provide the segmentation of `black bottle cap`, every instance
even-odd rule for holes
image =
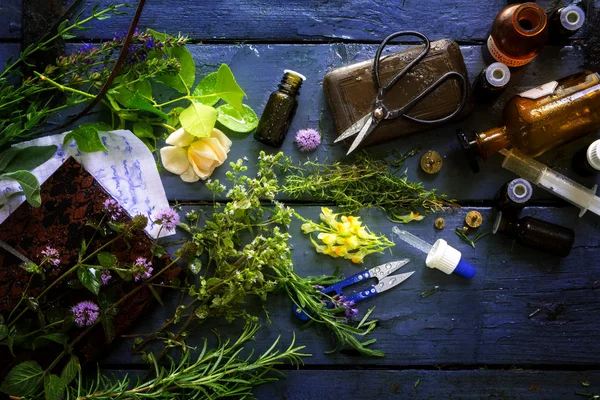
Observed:
[[[462,152],[474,173],[479,173],[480,169],[476,156],[478,155],[478,151],[475,145],[475,141],[473,135],[468,135],[463,129],[458,129],[456,132],[457,136]]]

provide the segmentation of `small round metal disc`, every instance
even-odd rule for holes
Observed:
[[[483,220],[481,213],[477,211],[470,211],[466,216],[465,218],[465,222],[468,227],[473,228],[477,228],[482,224]]]
[[[429,174],[434,174],[438,173],[441,169],[442,165],[442,157],[437,152],[433,151],[428,151],[421,157],[420,164],[423,171]]]
[[[445,221],[443,218],[439,217],[434,222],[435,229],[436,228],[440,230],[444,228],[445,226]]]

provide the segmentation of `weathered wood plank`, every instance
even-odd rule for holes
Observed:
[[[371,41],[378,42],[391,33],[400,30],[417,30],[423,32],[433,39],[448,37],[463,42],[484,41],[495,17],[506,5],[505,0],[479,1],[426,0],[384,1],[352,0],[320,1],[307,2],[299,0],[287,1],[249,0],[220,2],[216,5],[209,2],[174,2],[166,0],[160,0],[147,4],[139,26],[162,30],[174,33],[179,32],[196,40],[241,41]],[[113,33],[127,29],[131,15],[95,23],[95,29],[82,33],[84,38],[110,38]],[[90,8],[97,3],[106,6],[110,1],[87,0],[86,5]],[[540,4],[548,8],[551,0],[540,0]]]
[[[346,151],[343,146],[333,144],[336,134],[322,88],[322,80],[326,72],[337,67],[371,58],[375,51],[375,45],[345,44],[326,45],[195,45],[189,46],[198,66],[197,80],[217,69],[222,62],[230,65],[238,81],[249,97],[245,100],[260,116],[270,93],[275,89],[285,68],[292,68],[308,76],[299,96],[299,107],[281,151],[299,161],[307,158],[306,154],[298,151],[293,143],[295,132],[303,128],[322,128],[323,143],[317,151],[308,155],[336,161],[344,158]],[[471,172],[461,152],[454,131],[459,127],[468,130],[481,130],[491,128],[501,122],[502,105],[512,95],[527,89],[578,71],[583,62],[582,52],[578,48],[552,46],[545,49],[531,65],[514,71],[511,86],[496,103],[490,106],[480,104],[468,119],[370,148],[370,152],[377,155],[384,155],[391,149],[405,152],[420,144],[424,151],[435,150],[445,158],[441,172],[434,176],[426,175],[418,166],[420,155],[412,158],[406,164],[410,179],[424,182],[427,188],[436,188],[441,192],[465,202],[471,201],[490,200],[502,184],[515,176],[499,167],[503,156],[497,155],[482,163],[482,171],[476,175]],[[188,184],[166,170],[161,175],[168,198],[180,201],[213,199],[202,183]],[[583,179],[570,172],[570,161],[575,151],[593,141],[598,135],[591,134],[573,143],[546,154],[539,159],[588,186],[592,185],[594,179]],[[234,143],[228,159],[233,160],[246,156],[250,159],[250,168],[260,150],[273,151],[255,140],[249,135],[230,135]],[[480,46],[462,46],[462,50],[471,80],[485,67]],[[542,189],[534,190],[535,199],[556,199]],[[228,167],[220,167],[213,176],[222,180]]]
[[[600,370],[572,371],[564,370],[548,371],[515,369],[507,370],[486,370],[485,368],[473,370],[366,370],[356,369],[340,371],[323,369],[307,370],[284,370],[286,378],[259,387],[253,392],[258,399],[281,400],[310,400],[314,399],[333,400],[348,398],[360,400],[384,399],[451,399],[455,400],[484,399],[560,400],[578,398],[574,392],[599,393]],[[141,376],[146,372],[142,370],[126,370],[102,369],[105,374],[123,377],[126,373],[130,376]]]
[[[0,3],[0,39],[18,39],[22,37],[21,27],[22,17],[22,0],[2,0]]]
[[[283,295],[270,297],[266,305],[272,324],[261,318],[264,327],[256,336],[255,351],[265,350],[280,334],[284,343],[290,340],[292,331],[296,331],[297,339],[313,356],[305,362],[312,365],[381,365],[386,366],[512,364],[597,365],[600,353],[597,332],[600,326],[597,316],[600,309],[598,282],[600,278],[600,263],[585,261],[597,259],[600,255],[597,232],[600,222],[597,217],[576,218],[576,210],[571,207],[558,209],[528,208],[525,213],[574,229],[576,233],[575,245],[569,258],[561,259],[525,248],[504,237],[496,236],[485,237],[474,250],[451,232],[455,226],[462,226],[467,209],[446,213],[446,230],[438,231],[432,227],[433,218],[406,226],[409,231],[432,243],[438,238],[443,238],[462,252],[464,258],[478,268],[477,274],[471,281],[425,268],[424,255],[397,240],[392,252],[368,257],[364,269],[395,259],[408,257],[413,260],[403,270],[417,272],[399,287],[360,304],[361,313],[376,305],[373,317],[379,319],[380,325],[372,337],[378,340],[375,346],[387,352],[383,359],[359,357],[347,353],[323,354],[332,348],[326,333],[312,328],[300,330],[301,325],[291,314],[291,302]],[[344,275],[351,275],[364,267],[316,254],[308,238],[300,232],[298,222],[291,225],[294,263],[297,272],[302,275],[331,274],[338,265]],[[241,329],[243,322],[210,321],[196,330],[187,340],[188,345],[199,346],[211,327],[223,334],[233,335]],[[151,318],[141,322],[134,331],[142,333],[150,332],[169,316],[179,297],[174,295],[167,298],[168,305],[153,312]],[[123,340],[115,345],[103,363],[127,364],[140,359],[130,356],[131,341]],[[380,211],[369,211],[364,217],[365,223],[375,232],[391,234],[392,225]],[[315,206],[295,208],[306,218],[318,219],[319,208]],[[481,208],[484,219],[483,231],[491,229],[494,213],[489,209]],[[248,298],[249,309],[262,315],[260,303]],[[420,294],[439,285],[438,292],[423,299]],[[538,314],[529,317],[538,308]]]

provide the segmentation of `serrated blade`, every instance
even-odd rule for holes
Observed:
[[[367,119],[371,117],[371,113],[368,113],[359,119],[348,128],[340,135],[334,140],[334,143],[337,143],[350,137],[356,134],[362,129],[364,125],[367,121]]]
[[[377,125],[373,117],[367,119],[364,125],[360,131],[357,135],[349,149],[346,155],[348,155],[354,151],[358,146],[374,128]]]
[[[407,279],[414,273],[414,271],[405,273],[389,276],[380,279],[378,284],[374,285],[375,289],[376,289],[377,293],[381,293],[394,287],[405,281]]]

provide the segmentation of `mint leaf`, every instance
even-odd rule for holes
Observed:
[[[222,64],[218,70],[215,88],[215,94],[241,112],[242,112],[242,100],[246,95],[245,93],[237,83],[231,70],[227,64]]]
[[[16,172],[4,173],[0,176],[0,180],[5,179],[16,181],[21,187],[24,193],[29,204],[33,207],[39,207],[41,204],[40,185],[37,179],[34,175],[27,171],[14,171]]]
[[[156,138],[152,127],[149,123],[143,122],[137,122],[139,123],[134,123],[133,128],[133,133],[139,138],[147,138],[154,139]]]
[[[67,363],[64,367],[61,374],[61,378],[65,384],[69,384],[77,375],[79,371],[80,366],[79,361],[77,357],[71,354],[71,357]]]
[[[217,107],[218,117],[217,121],[229,129],[236,132],[246,133],[255,129],[258,124],[258,118],[254,111],[248,106],[244,104],[242,106],[242,112],[240,112],[230,104],[225,104]]]
[[[54,374],[50,374],[45,376],[44,381],[44,386],[45,400],[62,400],[64,392],[66,388],[66,383],[58,376]]]
[[[14,366],[4,379],[0,387],[0,391],[11,396],[16,396],[21,397],[34,395],[39,389],[43,375],[43,370],[37,362],[33,361],[26,361]]]
[[[201,82],[197,85],[191,96],[198,97],[193,99],[207,105],[212,106],[218,102],[220,98],[218,95],[214,94],[216,92],[217,76],[217,72],[213,72],[204,77]]]
[[[137,109],[145,111],[150,112],[166,120],[169,117],[165,113],[152,106],[149,101],[142,96],[139,91],[131,97],[127,103],[127,107],[130,108]]]
[[[20,150],[4,169],[4,172],[13,172],[23,170],[29,171],[39,166],[49,160],[55,153],[57,149],[57,145],[51,145],[47,146],[33,146],[24,148]]]
[[[106,268],[112,268],[117,263],[117,259],[113,254],[106,252],[100,252],[97,256],[99,264],[103,267]]]
[[[2,340],[7,337],[9,333],[9,330],[7,326],[8,325],[0,324],[0,340]]]
[[[217,111],[212,107],[200,103],[194,102],[186,109],[181,112],[179,119],[182,126],[189,133],[197,137],[207,137],[211,135],[215,123],[217,119]]]
[[[81,125],[68,133],[64,138],[63,145],[65,145],[72,139],[74,139],[80,151],[85,152],[108,151],[108,150],[100,139],[97,127],[91,124],[87,124],[85,125]]]
[[[80,281],[85,287],[93,293],[97,295],[100,290],[100,282],[94,273],[87,268],[81,267],[77,269],[77,274]]]
[[[32,345],[33,349],[35,350],[48,345],[50,342],[54,342],[60,344],[64,346],[67,344],[68,338],[66,334],[60,333],[50,333],[45,335],[37,337],[33,340]]]
[[[20,149],[15,147],[11,147],[0,153],[0,171],[3,171],[11,161],[20,151]]]
[[[176,47],[169,49],[170,56],[176,58],[179,62],[181,66],[180,72],[176,75],[162,75],[157,78],[159,81],[172,88],[182,93],[187,94],[189,89],[194,85],[196,69],[193,57],[186,47],[182,46],[180,47]]]
[[[111,93],[118,102],[125,107],[128,107],[128,103],[137,91],[143,98],[152,99],[152,88],[151,83],[147,80],[143,80],[133,84],[125,85],[116,89],[111,89]]]

